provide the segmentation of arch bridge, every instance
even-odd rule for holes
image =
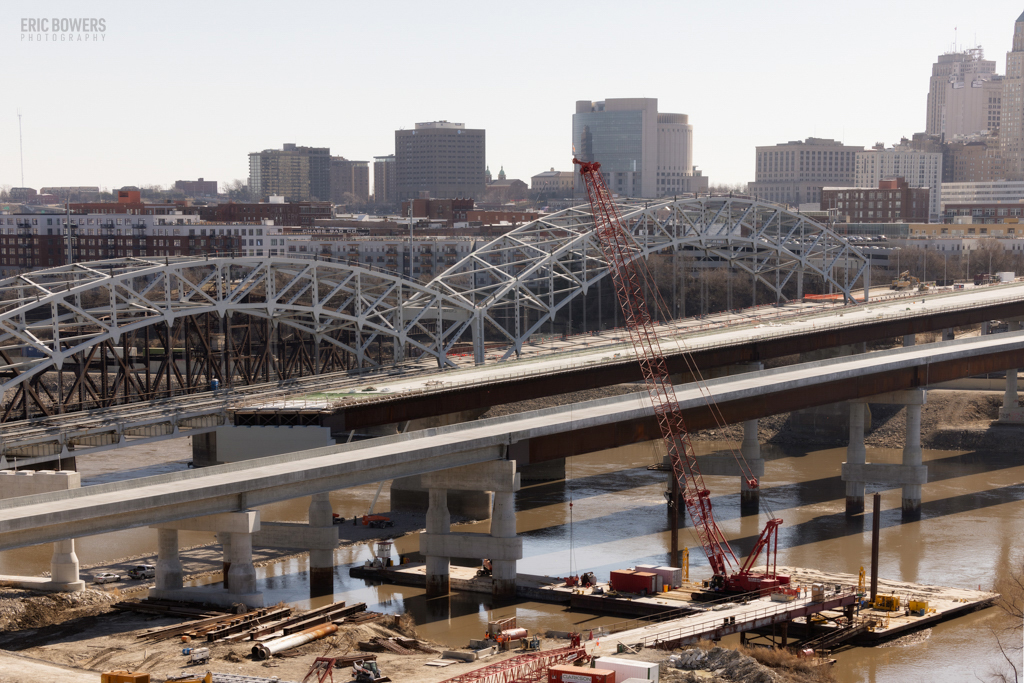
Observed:
[[[595,238],[588,207],[573,207],[521,226],[480,247],[430,282],[422,283],[397,273],[346,262],[275,257],[231,257],[200,259],[124,259],[90,262],[26,273],[0,280],[0,423],[207,391],[214,379],[226,386],[260,384],[337,371],[356,372],[427,355],[441,367],[451,366],[450,353],[472,349],[476,362],[483,362],[486,341],[502,344],[507,358],[577,301],[597,291],[608,270]],[[618,210],[631,235],[636,259],[659,254],[689,255],[699,267],[727,266],[746,275],[776,302],[802,296],[805,276],[817,277],[821,286],[851,302],[855,283],[868,284],[868,259],[832,229],[781,207],[747,198],[707,197],[698,199],[619,202]]]

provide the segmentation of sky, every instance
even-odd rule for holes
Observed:
[[[4,0],[0,5],[0,185],[21,186],[18,110],[21,115],[25,187],[171,185],[178,179],[246,180],[249,152],[281,147],[282,143],[330,147],[333,154],[366,161],[394,152],[394,131],[423,121],[446,120],[486,129],[487,164],[495,176],[502,166],[510,178],[524,179],[547,169],[571,170],[571,117],[577,101],[624,97],[658,97],[660,112],[687,113],[694,128],[694,162],[715,185],[753,181],[755,147],[815,136],[858,145],[891,144],[924,129],[927,88],[933,61],[956,43],[963,49],[979,43],[1003,74],[1014,23],[1024,5],[997,0],[978,5],[950,0],[840,3],[797,0],[716,2],[519,0],[515,3],[366,1],[59,2]],[[26,21],[45,18],[103,19],[100,41],[29,41]]]

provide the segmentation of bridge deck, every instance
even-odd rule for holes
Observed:
[[[357,485],[507,457],[511,445],[553,438],[570,439],[612,426],[651,419],[652,411],[641,393],[611,398],[249,461],[60,492],[0,500],[0,550],[240,509]],[[752,405],[773,415],[783,403],[777,397],[799,392],[802,401],[822,404],[837,401],[836,386],[854,394],[873,390],[863,379],[877,377],[884,392],[891,377],[927,383],[932,369],[956,363],[959,372],[974,374],[986,359],[995,359],[1003,368],[1024,365],[1024,331],[827,360],[708,381],[706,387],[728,418],[730,403]],[[682,409],[704,412],[705,396],[694,384],[677,388]]]

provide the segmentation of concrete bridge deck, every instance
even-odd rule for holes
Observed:
[[[538,461],[613,447],[613,441],[632,442],[659,437],[646,395],[636,394],[589,402],[226,465],[53,493],[0,500],[0,550],[232,511],[363,484],[500,459]],[[1001,368],[1024,366],[1024,332],[1012,332],[803,364],[709,381],[706,386],[728,421],[764,416],[787,410],[789,404],[806,407],[913,387]],[[693,423],[708,412],[702,390],[692,384],[677,388],[680,404]]]

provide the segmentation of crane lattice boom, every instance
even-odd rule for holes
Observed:
[[[736,557],[714,518],[709,491],[705,485],[679,406],[643,291],[644,278],[637,264],[637,250],[630,236],[622,225],[597,162],[584,162],[574,159],[574,164],[580,165],[592,211],[596,234],[611,274],[619,304],[640,365],[664,442],[689,515],[715,575],[724,577],[727,588],[749,590],[748,582],[751,567],[762,550],[769,549],[774,539],[777,545],[777,529],[782,519],[771,519],[755,545],[755,549],[745,565],[740,568]],[[778,577],[780,583],[788,582],[788,577]],[[740,570],[730,576],[733,567]],[[756,478],[749,482],[756,487]]]

